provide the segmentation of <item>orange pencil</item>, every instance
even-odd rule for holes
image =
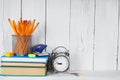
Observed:
[[[15,29],[13,24],[9,18],[8,20],[15,34],[17,34],[16,29]]]
[[[35,27],[34,27],[30,33],[31,35],[33,33],[38,26],[39,24],[39,22],[38,22]]]

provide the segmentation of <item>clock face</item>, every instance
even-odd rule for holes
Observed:
[[[69,67],[69,61],[67,57],[63,56],[59,56],[57,57],[56,57],[53,63],[53,65],[55,69],[56,70],[60,72],[62,72],[66,71]]]

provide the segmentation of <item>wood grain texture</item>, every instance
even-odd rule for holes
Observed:
[[[3,31],[4,34],[2,35],[4,36],[3,41],[4,46],[3,44],[2,46],[4,47],[4,52],[8,51],[12,51],[12,35],[14,34],[12,29],[8,21],[8,18],[12,18],[11,19],[16,21],[19,20],[20,14],[20,0],[3,0],[4,2],[3,6],[4,4],[4,14],[3,18],[4,16],[3,23],[3,27],[2,25],[3,29],[4,33]]]
[[[117,31],[118,27],[118,0],[96,0],[96,11],[95,26],[95,70],[116,70],[116,59],[117,57],[116,58],[117,52],[117,39],[118,29]]]
[[[2,47],[3,43],[2,44],[3,40],[3,0],[0,0],[0,37],[1,35],[0,42],[0,46],[1,44],[0,49],[0,57],[2,55],[3,49],[3,45]]]
[[[43,80],[119,80],[120,78],[120,71],[116,72],[118,71],[112,71],[104,72],[106,71],[100,72],[81,72],[80,70],[80,76],[77,76],[73,74],[73,75],[66,73],[68,74],[62,73],[64,74],[60,73],[62,74],[53,74],[55,75],[51,74],[46,75],[48,76],[42,77],[29,77],[25,76],[23,77],[19,76],[21,77],[17,76],[13,76],[15,77],[10,76],[4,77],[5,76],[0,76],[0,79],[3,80],[17,80],[15,79],[20,80],[40,80],[38,79]],[[82,75],[83,74],[85,75]]]
[[[60,46],[65,46],[68,50],[69,46],[69,22],[70,6],[70,0],[47,0],[47,20],[46,35],[46,42],[48,46],[47,51],[50,51],[54,49],[55,47]]]
[[[22,15],[23,19],[26,19],[31,20],[36,19],[37,22],[40,22],[39,26],[37,28],[33,34],[32,37],[32,44],[35,45],[41,43],[45,43],[45,0],[23,0],[22,3],[22,13],[23,17]]]
[[[71,6],[71,26],[70,33],[71,31],[70,45],[71,61],[71,70],[92,70],[93,68],[93,39],[94,23],[94,0],[72,0],[71,3],[72,3]]]
[[[118,3],[119,0],[22,0],[22,15],[23,19],[31,19],[29,20],[37,19],[35,20],[41,23],[34,33],[32,37],[32,44],[35,45],[41,43],[46,43],[48,46],[47,51],[51,52],[55,47],[60,46],[64,46],[68,49],[70,50],[70,59],[71,63],[70,68],[72,70],[88,70],[92,71],[94,69],[95,71],[100,70],[116,70],[120,70],[120,35],[118,31],[120,31],[120,30],[118,30],[120,26],[120,1],[118,6]],[[0,53],[2,53],[8,51],[12,51],[12,40],[13,30],[12,30],[8,21],[8,18],[15,19],[13,20],[18,21],[20,17],[21,13],[21,8],[20,4],[21,0],[0,0],[0,37],[1,35],[0,42]],[[117,57],[118,59],[118,64],[117,61]]]
[[[117,63],[118,61],[117,66],[117,70],[120,70],[120,0],[118,0],[118,30],[119,28],[118,32],[119,30],[118,37],[118,49],[117,60],[118,58]]]

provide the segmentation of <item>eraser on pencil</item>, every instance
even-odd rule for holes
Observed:
[[[10,57],[14,56],[14,53],[12,52],[6,52],[5,55],[6,57]]]
[[[37,56],[34,54],[28,54],[28,57],[33,58]]]

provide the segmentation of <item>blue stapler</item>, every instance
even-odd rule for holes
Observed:
[[[32,51],[35,53],[42,53],[42,51],[48,46],[45,44],[39,44],[35,46],[32,48]]]

